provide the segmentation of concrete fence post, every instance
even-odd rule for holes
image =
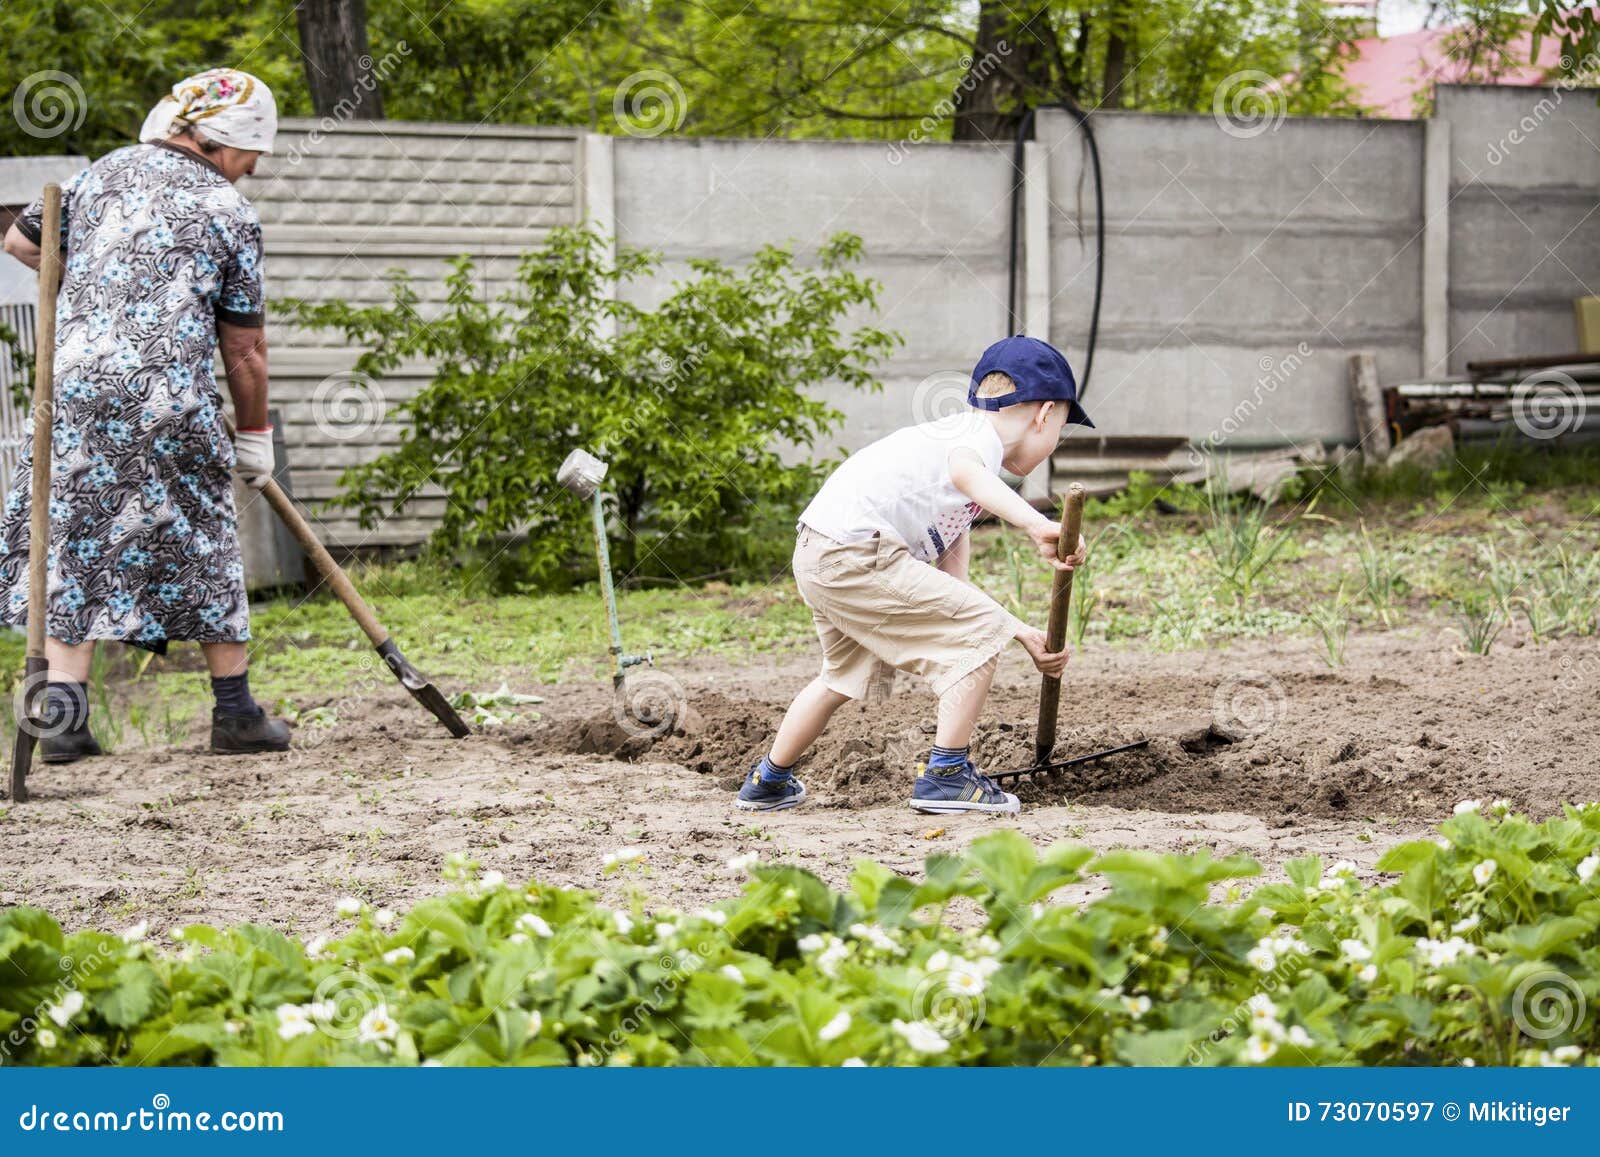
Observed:
[[[1450,125],[1448,121],[1434,118],[1424,121],[1422,274],[1421,297],[1422,344],[1420,366],[1423,376],[1448,374],[1449,346],[1449,252],[1450,230]]]
[[[615,138],[605,134],[587,133],[580,138],[578,151],[579,222],[599,233],[605,242],[607,260],[615,262],[617,248],[615,153]],[[600,321],[600,336],[609,337],[614,333],[614,319],[607,317]],[[610,296],[615,296],[616,288],[613,284]]]

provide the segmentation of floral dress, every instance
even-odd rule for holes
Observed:
[[[244,327],[264,324],[260,221],[251,205],[210,161],[175,146],[157,143],[116,150],[75,175],[63,188],[64,280],[59,297],[55,372],[47,634],[69,644],[104,638],[163,652],[167,641],[240,642],[250,638],[244,577],[231,484],[234,457],[213,372],[217,320]],[[17,471],[0,524],[0,622],[23,626],[27,613],[31,445]],[[34,202],[17,222],[21,233],[40,244],[42,202]]]

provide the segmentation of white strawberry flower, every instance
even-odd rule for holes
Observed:
[[[1374,965],[1369,964],[1357,970],[1357,978],[1364,983],[1372,983],[1376,981],[1378,977],[1378,968]]]
[[[931,1025],[924,1021],[904,1022],[895,1018],[891,1023],[892,1030],[897,1033],[913,1051],[925,1054],[938,1054],[948,1050],[950,1042]]]
[[[733,857],[727,861],[726,866],[730,873],[737,875],[748,875],[760,862],[759,854],[753,850]]]
[[[727,921],[727,915],[719,910],[709,908],[702,908],[693,913],[696,917],[718,927],[724,926]]]
[[[1253,948],[1246,953],[1246,961],[1253,967],[1262,972],[1271,972],[1276,968],[1277,958],[1273,951],[1269,940],[1262,940]]]
[[[142,920],[124,931],[121,936],[124,942],[132,944],[143,941],[149,932],[149,920]]]
[[[654,927],[654,932],[657,940],[663,942],[671,940],[676,935],[678,930],[676,925],[668,922],[659,922]]]
[[[1133,1019],[1139,1019],[1148,1012],[1152,1006],[1151,998],[1146,995],[1138,995],[1134,996],[1122,996],[1121,1002],[1124,1009]]]
[[[345,918],[354,918],[360,914],[362,906],[361,901],[351,896],[340,897],[335,906],[335,910],[338,915]]]
[[[46,1050],[54,1049],[59,1042],[55,1032],[47,1028],[39,1028],[35,1035],[35,1041],[39,1048]]]
[[[1257,993],[1249,998],[1246,1003],[1251,1015],[1252,1023],[1262,1023],[1273,1022],[1277,1020],[1278,1010],[1274,1001],[1266,993]]]
[[[395,965],[414,961],[415,953],[413,949],[407,946],[401,946],[384,953],[382,958],[386,964]]]
[[[620,911],[614,911],[613,916],[613,921],[617,932],[624,937],[630,935],[634,927],[633,921],[629,915]]]
[[[479,886],[485,890],[492,891],[500,889],[505,883],[505,877],[503,873],[497,870],[490,870],[480,874],[478,881]]]
[[[1314,1047],[1315,1041],[1301,1025],[1294,1025],[1288,1030],[1287,1039],[1289,1043],[1302,1048]]]
[[[726,978],[742,986],[745,982],[744,974],[733,964],[725,964],[719,970],[720,974]]]
[[[846,1010],[840,1012],[818,1031],[818,1038],[824,1042],[830,1042],[842,1035],[848,1030],[852,1022],[851,1014]]]
[[[1452,925],[1450,931],[1454,934],[1462,934],[1477,928],[1481,922],[1481,914],[1473,913]]]
[[[1489,809],[1491,813],[1498,817],[1505,817],[1512,811],[1512,805],[1510,799],[1500,798],[1496,798],[1491,803]]]
[[[840,1067],[868,1067],[865,1061],[859,1057],[851,1057],[842,1062]]]
[[[74,1016],[83,1009],[85,1000],[81,992],[74,990],[67,992],[60,1002],[51,1006],[46,1010],[48,1016],[58,1027],[65,1028]]]
[[[358,1029],[358,1040],[362,1043],[376,1044],[380,1051],[388,1051],[391,1043],[398,1034],[399,1026],[391,1017],[385,1004],[380,1004],[367,1012],[360,1022]]]
[[[1345,939],[1340,942],[1341,950],[1348,961],[1360,963],[1371,960],[1373,953],[1372,949],[1361,940],[1353,939]]]
[[[1250,1038],[1245,1050],[1245,1056],[1250,1062],[1258,1064],[1263,1063],[1272,1057],[1278,1051],[1278,1044],[1268,1037],[1257,1035]]]
[[[392,909],[385,907],[377,910],[373,915],[374,923],[379,927],[387,927],[394,923],[396,919],[396,913]]]
[[[314,1032],[316,1027],[312,1019],[308,1016],[305,1008],[299,1005],[284,1003],[274,1011],[279,1025],[277,1031],[280,1039],[287,1040]]]
[[[553,931],[548,923],[535,913],[525,913],[516,918],[515,927],[530,932],[542,938],[549,938],[553,936]]]
[[[625,847],[615,851],[606,853],[602,860],[603,869],[610,870],[642,859],[645,855],[644,850],[636,847]]]
[[[1581,883],[1587,884],[1595,875],[1600,868],[1600,849],[1597,849],[1578,863],[1576,873]]]
[[[1460,815],[1476,812],[1480,812],[1482,808],[1482,801],[1475,799],[1468,799],[1460,801],[1456,804],[1453,810],[1453,814]]]
[[[507,937],[508,943],[519,945],[530,943],[530,938],[525,934],[521,932],[515,932]]]
[[[1558,1061],[1569,1064],[1582,1058],[1583,1054],[1582,1048],[1576,1045],[1563,1045],[1551,1050],[1551,1056]]]
[[[824,938],[820,935],[813,933],[803,937],[797,942],[797,946],[801,952],[807,955],[822,951],[826,945]]]
[[[1491,858],[1483,861],[1474,867],[1473,876],[1476,883],[1481,887],[1486,886],[1495,873],[1498,867],[1497,862]]]

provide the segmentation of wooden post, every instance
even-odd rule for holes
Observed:
[[[1392,444],[1382,392],[1378,379],[1375,356],[1370,353],[1351,354],[1348,360],[1349,384],[1359,448],[1366,463],[1370,465],[1381,464],[1387,457]]]

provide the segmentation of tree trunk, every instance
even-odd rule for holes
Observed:
[[[356,119],[383,119],[382,97],[369,48],[365,0],[299,0],[296,10],[304,71],[315,114],[341,122]]]
[[[1128,53],[1129,13],[1125,6],[1118,4],[1109,16],[1108,35],[1103,71],[1101,103],[1106,107],[1117,108],[1126,106],[1128,94],[1124,91]]]
[[[968,69],[953,93],[953,140],[1012,141],[1026,109],[1051,94],[1049,45],[1052,39],[1047,6],[1019,15],[1003,0],[981,0],[975,46]]]

